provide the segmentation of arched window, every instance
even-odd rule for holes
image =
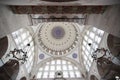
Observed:
[[[84,64],[88,72],[89,70],[89,69],[91,66],[91,64],[93,60],[91,56],[92,54],[96,49],[96,47],[97,49],[100,42],[102,37],[103,37],[104,31],[101,30],[94,27],[90,29],[86,31],[86,32],[83,38],[82,47],[82,53],[84,60]]]
[[[46,62],[44,66],[40,67],[38,73],[37,72],[37,77],[38,79],[43,78],[54,78],[55,76],[55,72],[58,71],[62,71],[63,73],[63,77],[66,78],[81,78],[81,76],[80,71],[79,71],[77,66],[73,65],[71,62],[64,60],[58,59],[56,60],[51,60],[50,62]]]
[[[33,64],[34,48],[34,45],[31,34],[30,33],[27,29],[22,29],[24,28],[21,29],[16,31],[12,33],[12,35],[18,48],[21,49],[23,49],[28,46],[25,46],[29,43],[30,43],[30,47],[27,53],[28,58],[27,59],[27,63],[26,61],[25,66],[28,71],[28,74],[30,72]]]

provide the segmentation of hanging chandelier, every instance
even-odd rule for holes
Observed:
[[[9,57],[15,59],[19,61],[23,64],[27,61],[28,55],[27,57],[27,53],[30,48],[30,44],[28,43],[24,49],[13,48],[15,49],[13,50],[11,50],[6,56],[7,59]]]

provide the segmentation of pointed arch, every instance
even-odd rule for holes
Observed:
[[[73,64],[73,62],[63,59],[52,59],[50,60],[45,62],[44,65],[40,66],[38,72],[37,71],[37,76],[36,76],[38,79],[43,78],[52,78],[56,77],[54,76],[56,71],[62,71],[63,73],[63,77],[66,78],[81,78],[81,74],[79,70],[79,67]]]

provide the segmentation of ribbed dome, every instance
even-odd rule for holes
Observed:
[[[78,41],[78,32],[76,28],[73,24],[66,22],[56,22],[52,23],[50,22],[48,23],[47,23],[40,28],[38,34],[38,41],[41,48],[47,53],[53,54],[56,55],[61,55],[65,54],[69,52],[76,47],[76,45]]]

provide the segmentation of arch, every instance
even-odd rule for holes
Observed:
[[[98,80],[98,79],[95,75],[91,75],[90,78],[90,80]]]
[[[20,79],[21,80],[27,80],[27,78],[25,76]]]
[[[43,64],[39,69],[40,70],[36,70],[40,72],[37,73],[37,78],[54,78],[55,72],[58,71],[62,71],[63,73],[63,77],[66,78],[70,78],[68,77],[75,78],[80,78],[81,76],[80,72],[78,68],[78,67],[73,64],[72,63],[72,62],[67,60],[58,58],[57,60],[57,58],[53,60],[53,59],[50,60],[45,63],[44,62],[44,66]]]
[[[79,63],[74,60],[70,58],[64,57],[59,57],[55,58],[51,57],[53,58],[49,58],[39,63],[38,64],[34,73],[34,74],[38,74],[36,73],[38,72],[40,67],[45,66],[45,62],[46,63],[53,60],[64,60],[70,62],[72,63],[70,64],[72,64],[77,67],[78,67],[78,71],[80,71],[82,75],[83,71],[81,68]],[[81,75],[80,74],[80,76],[81,76]]]

